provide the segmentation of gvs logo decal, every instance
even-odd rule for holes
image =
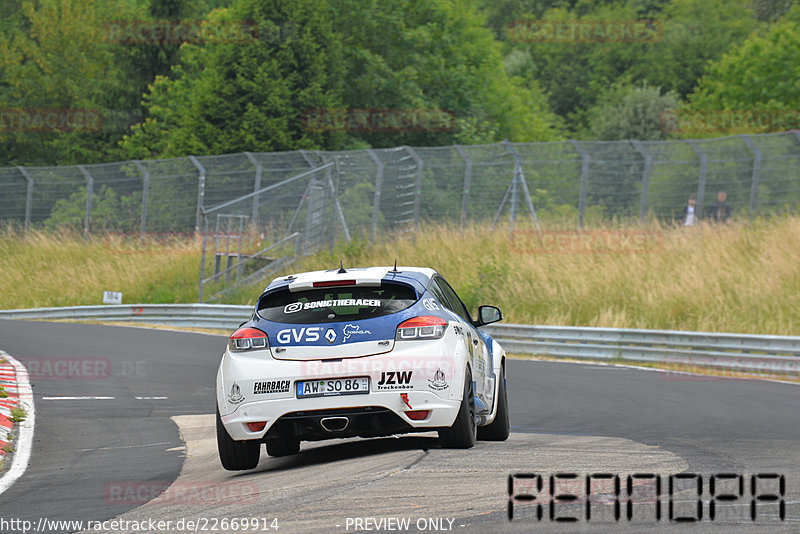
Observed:
[[[321,327],[303,327],[299,328],[292,328],[280,330],[277,334],[277,341],[281,344],[287,344],[293,342],[297,343],[306,342],[310,343],[318,341],[320,338]]]

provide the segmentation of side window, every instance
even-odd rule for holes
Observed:
[[[455,292],[443,278],[437,278],[435,280],[443,292],[444,292],[451,307],[449,309],[460,316],[466,321],[471,324],[472,323],[472,319],[468,311]]]
[[[435,278],[434,278],[428,289],[433,293],[433,294],[441,303],[444,306],[449,310],[457,313],[443,290]]]

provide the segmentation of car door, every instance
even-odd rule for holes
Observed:
[[[473,324],[472,319],[466,307],[449,284],[440,276],[436,276],[433,281],[446,299],[442,302],[451,311],[461,318],[466,334],[466,341],[471,359],[471,366],[475,388],[475,395],[479,402],[476,405],[476,412],[483,413],[491,410],[493,389],[491,385],[491,376],[492,370],[489,361],[488,351],[482,337]]]

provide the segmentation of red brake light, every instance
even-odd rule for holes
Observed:
[[[252,422],[246,424],[251,432],[258,432],[262,431],[265,427],[267,422],[263,421],[264,422]]]
[[[242,352],[250,350],[260,350],[268,348],[268,341],[267,334],[257,328],[245,327],[237,330],[232,334],[229,340],[229,347],[232,352]]]
[[[429,412],[428,410],[417,410],[415,411],[405,411],[405,413],[409,419],[417,421],[427,419]]]
[[[343,286],[356,285],[356,280],[332,280],[330,281],[322,281],[313,283],[313,287],[317,288],[322,287],[328,287]]]
[[[436,316],[419,316],[407,320],[400,324],[397,328],[411,328],[427,326],[447,326],[448,322],[444,319]]]
[[[434,316],[419,316],[406,320],[397,327],[396,340],[410,340],[437,339],[443,336],[448,323],[445,319]]]

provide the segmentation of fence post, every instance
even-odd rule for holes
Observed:
[[[742,134],[740,136],[749,149],[753,154],[754,161],[753,163],[752,180],[748,213],[749,220],[756,214],[759,189],[760,175],[762,156],[761,152],[756,146],[752,139],[748,135]]]
[[[149,182],[150,176],[149,172],[139,160],[133,160],[134,164],[143,176],[142,202],[140,228],[140,243],[143,244],[145,239],[147,217],[149,190]]]
[[[92,205],[93,187],[93,178],[85,168],[83,165],[78,165],[77,167],[87,180],[87,187],[86,202],[84,222],[84,239],[88,240],[90,229],[90,218]]]
[[[326,178],[331,194],[333,201],[333,207],[339,220],[339,222],[342,227],[343,233],[347,242],[351,243],[351,238],[339,199],[339,193],[336,185],[332,179],[332,169],[330,166],[326,171]],[[337,185],[338,183],[338,156],[334,155],[333,158],[334,167],[337,171]],[[335,245],[335,221],[332,225],[332,239],[331,246]],[[323,163],[329,163],[327,156],[323,155],[322,157]]]
[[[702,217],[705,188],[707,175],[708,157],[700,148],[697,144],[695,140],[687,140],[692,149],[700,158],[700,164],[699,179],[696,203],[695,212],[698,219]]]
[[[538,218],[534,208],[530,194],[522,168],[522,162],[518,153],[507,139],[503,143],[506,148],[512,155],[515,161],[515,169],[514,178],[517,182],[518,186],[521,186],[524,194],[527,206],[534,222],[535,228],[540,232]]]
[[[472,175],[472,161],[460,145],[455,145],[456,150],[465,162],[465,171],[462,195],[462,204],[460,220],[460,227],[463,231],[465,225],[468,211],[469,196],[470,192]]]
[[[415,234],[414,239],[416,238],[416,233],[418,230],[420,214],[421,193],[422,185],[422,179],[424,168],[424,162],[414,150],[409,146],[404,146],[404,148],[411,156],[417,165],[415,181],[415,195],[413,212],[414,214],[414,230]]]
[[[374,150],[370,148],[366,150],[377,166],[377,172],[375,182],[375,186],[373,208],[370,236],[370,242],[374,244],[377,230],[380,206],[382,183],[383,183],[384,165],[378,157]]]
[[[253,191],[255,192],[261,189],[262,166],[254,157],[250,152],[243,153],[255,168],[254,188]],[[259,195],[254,195],[251,218],[251,223],[254,229],[258,226],[259,212]]]
[[[313,168],[319,165],[313,161],[313,160],[306,150],[298,150],[308,164],[310,168]]]
[[[199,284],[198,303],[202,303],[205,277],[205,268],[207,249],[207,237],[208,231],[207,227],[208,223],[204,212],[201,211],[202,224],[202,250],[201,254],[200,277]],[[215,247],[216,245],[216,236],[215,238]]]
[[[649,184],[652,166],[652,156],[646,149],[640,140],[632,140],[631,142],[634,148],[644,159],[644,168],[642,178],[642,192],[640,208],[640,223],[644,223],[646,218],[649,190]]]
[[[580,155],[582,159],[580,192],[579,197],[579,215],[579,228],[583,230],[584,224],[585,212],[587,196],[588,180],[588,173],[590,158],[588,153],[582,149],[577,140],[570,140],[576,152]]]
[[[200,163],[195,156],[188,156],[189,161],[198,169],[198,196],[196,212],[196,220],[195,233],[200,232],[202,227],[202,211],[204,207],[204,200],[206,176],[206,172],[204,168]]]
[[[27,169],[21,166],[16,166],[27,182],[26,193],[26,202],[24,230],[26,237],[31,223],[33,192],[34,182]]]

